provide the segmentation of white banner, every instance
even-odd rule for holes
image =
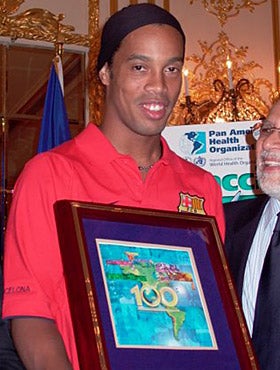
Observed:
[[[234,200],[239,200],[249,198],[261,193],[256,181],[255,166],[255,141],[252,136],[251,129],[255,122],[253,121],[245,121],[242,122],[206,124],[173,126],[167,126],[163,132],[163,135],[169,144],[170,148],[183,158],[205,169],[213,174],[220,185],[222,189],[223,197],[223,202],[228,202]]]

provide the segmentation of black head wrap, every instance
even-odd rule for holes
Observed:
[[[169,25],[177,29],[182,36],[184,47],[185,45],[185,35],[178,20],[170,13],[157,5],[146,3],[142,3],[140,4],[130,5],[115,13],[108,19],[103,28],[101,40],[101,45],[97,63],[97,70],[100,71],[104,64],[111,59],[116,51],[119,47],[122,40],[131,32],[143,26],[151,24],[164,24]]]

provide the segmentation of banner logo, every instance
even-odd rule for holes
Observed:
[[[195,155],[202,154],[206,153],[206,133],[202,131],[190,131],[190,132],[183,133],[185,134],[181,137],[179,144],[180,148],[182,152],[188,155]]]
[[[204,167],[206,164],[206,158],[204,157],[199,156],[195,158],[194,157],[193,163],[200,167]]]

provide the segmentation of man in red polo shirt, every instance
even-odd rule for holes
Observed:
[[[59,198],[174,211],[200,213],[215,216],[222,236],[225,232],[220,188],[211,174],[180,158],[170,150],[161,133],[176,102],[180,91],[185,45],[185,36],[178,21],[169,13],[158,6],[146,3],[127,7],[113,15],[104,26],[97,68],[100,79],[106,88],[104,119],[100,127],[90,123],[84,131],[75,138],[48,152],[36,156],[27,164],[16,185],[6,233],[5,258],[5,280],[4,315],[11,319],[13,339],[25,366],[29,369],[79,369],[56,229],[53,205]]]

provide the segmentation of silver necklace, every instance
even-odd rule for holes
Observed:
[[[139,165],[138,167],[139,171],[143,171],[146,172],[150,170],[153,166],[155,164],[151,164],[147,166],[141,166]]]
[[[148,172],[160,158],[161,156],[161,152],[157,160],[151,164],[146,166],[139,165],[138,167],[139,171],[146,172]]]

